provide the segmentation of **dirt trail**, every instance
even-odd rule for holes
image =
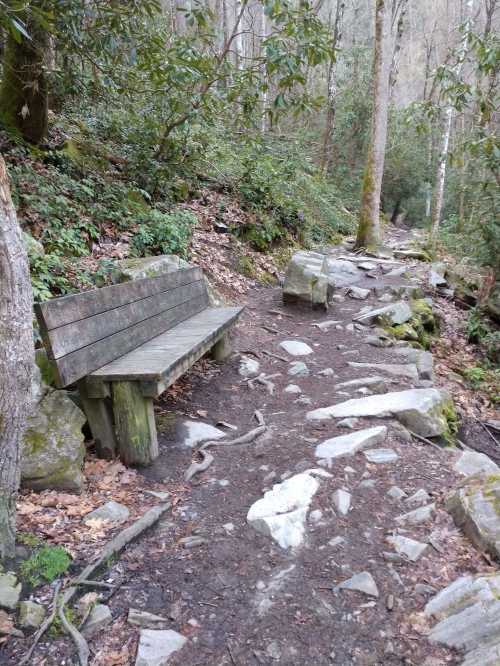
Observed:
[[[224,365],[211,366],[208,375],[194,371],[188,376],[192,389],[184,400],[164,402],[159,408],[175,412],[175,426],[165,418],[160,459],[145,474],[173,490],[174,511],[145,538],[128,548],[122,559],[111,568],[108,579],[124,579],[128,589],[121,589],[110,601],[114,622],[112,635],[103,636],[92,646],[98,655],[138,638],[125,619],[130,606],[169,618],[169,627],[188,637],[187,644],[168,661],[182,666],[274,664],[294,665],[409,664],[432,666],[460,662],[459,655],[429,644],[414,613],[421,611],[431,593],[465,572],[481,570],[485,565],[442,508],[444,493],[459,480],[451,470],[449,453],[407,436],[393,419],[360,419],[356,429],[383,424],[388,426],[387,440],[377,446],[394,450],[400,456],[395,463],[370,464],[362,452],[334,460],[310,505],[304,543],[296,549],[284,549],[246,523],[248,508],[277,482],[318,465],[314,447],[325,439],[352,432],[337,421],[307,422],[306,412],[362,395],[354,388],[335,389],[336,384],[381,373],[349,366],[348,362],[402,363],[391,348],[377,348],[365,343],[366,333],[352,329],[352,318],[363,306],[383,306],[372,292],[366,302],[350,299],[334,304],[327,314],[299,307],[283,308],[280,288],[265,288],[248,294],[247,309],[234,335],[234,354]],[[239,428],[228,433],[229,439],[255,428],[254,411],[261,410],[270,432],[249,445],[212,448],[215,460],[208,470],[186,484],[182,478],[192,459],[192,450],[183,443],[182,421],[195,419],[213,425],[222,420]],[[396,517],[411,509],[404,499],[393,499],[387,492],[396,485],[409,496],[423,488],[437,507],[430,521],[400,528],[398,534],[429,545],[416,563],[397,555],[387,539],[398,528]],[[242,354],[259,362],[260,372],[273,376],[274,394],[258,383],[252,391],[238,371]],[[337,585],[359,572],[370,572],[378,589],[378,598],[357,591],[335,590]],[[292,357],[278,345],[285,340],[305,341],[314,351],[306,357]],[[332,494],[340,488],[351,493],[351,510],[344,516],[334,508]],[[389,392],[417,386],[419,381],[387,376]],[[290,362],[306,362],[310,376],[289,376]],[[289,383],[300,386],[300,395],[283,391]],[[329,320],[337,321],[325,331],[314,325]],[[371,288],[375,281],[368,277],[357,286]],[[385,282],[405,283],[401,278],[385,278]],[[330,367],[334,374],[317,374]]]

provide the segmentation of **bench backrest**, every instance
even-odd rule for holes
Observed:
[[[36,305],[35,309],[43,341],[56,372],[56,383],[59,388],[67,386],[129,352],[195,314],[208,307],[208,293],[202,271],[198,268],[188,268],[155,277],[142,279],[86,292],[54,299]]]

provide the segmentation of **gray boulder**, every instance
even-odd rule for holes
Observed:
[[[35,367],[33,390],[36,402],[33,414],[28,417],[22,448],[21,478],[23,486],[35,490],[52,489],[79,492],[83,489],[84,478],[82,472],[85,449],[82,428],[86,421],[86,417],[69,396],[68,392],[46,386],[41,378],[39,368]]]
[[[323,271],[328,277],[328,281],[331,287],[336,288],[347,286],[350,286],[364,277],[363,271],[359,269],[352,262],[341,259],[337,259],[329,257],[324,259]]]
[[[41,605],[32,601],[21,601],[19,605],[19,625],[24,628],[35,629],[40,626],[45,618],[45,608]]]
[[[173,630],[165,630],[141,629],[135,666],[165,666],[172,655],[183,647],[187,641],[184,636]]]
[[[18,583],[15,574],[8,572],[10,573],[0,574],[0,608],[4,608],[8,610],[14,610],[16,607],[20,597],[22,587],[21,583]]]
[[[293,303],[301,301],[311,304],[314,307],[319,307],[327,309],[330,292],[327,276],[323,271],[324,255],[317,252],[301,251],[294,254],[288,266],[283,287],[283,299],[285,303]]]
[[[446,507],[453,517],[455,522],[479,549],[487,551],[495,558],[500,560],[500,476],[497,474],[473,479],[458,489],[449,497]]]
[[[354,318],[354,320],[364,324],[371,324],[378,323],[387,324],[391,326],[402,324],[408,321],[412,318],[413,314],[411,307],[404,301],[399,301],[383,307],[371,310],[365,313],[361,314]]]

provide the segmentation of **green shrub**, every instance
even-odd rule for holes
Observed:
[[[68,552],[62,546],[43,546],[38,550],[28,559],[23,562],[20,569],[21,576],[34,587],[38,586],[44,582],[51,582],[67,571],[71,563],[71,558]]]
[[[188,211],[178,210],[169,213],[164,213],[153,209],[139,220],[140,225],[132,240],[133,253],[137,256],[144,256],[153,254],[175,254],[185,257],[187,253],[188,245],[192,234],[193,228],[197,221],[196,215]]]

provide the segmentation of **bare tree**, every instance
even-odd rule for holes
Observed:
[[[14,555],[15,539],[15,508],[20,476],[20,452],[25,424],[31,401],[31,384],[34,360],[32,318],[32,293],[27,255],[11,198],[8,175],[3,158],[0,154],[0,559]]]
[[[356,246],[374,249],[380,244],[380,201],[385,158],[387,134],[391,63],[392,59],[391,36],[392,9],[391,0],[375,0],[375,31],[373,73],[373,105],[370,136],[367,156],[365,165],[360,216],[357,235]]]
[[[333,28],[332,47],[333,54],[329,63],[327,79],[327,106],[323,139],[322,152],[320,162],[320,170],[325,174],[329,169],[332,158],[332,137],[335,126],[336,100],[337,94],[337,56],[335,52],[340,48],[342,37],[343,18],[345,7],[345,0],[337,0],[335,16]]]
[[[441,147],[438,161],[432,206],[431,225],[431,239],[435,240],[439,229],[444,198],[444,192],[451,131],[454,114],[454,107],[451,99],[446,106],[442,128],[441,141]],[[469,34],[471,29],[473,20],[474,0],[467,0],[466,7],[466,21],[464,26],[462,40],[459,48],[456,65],[453,70],[453,74],[456,79],[460,77],[465,59],[467,55]]]

